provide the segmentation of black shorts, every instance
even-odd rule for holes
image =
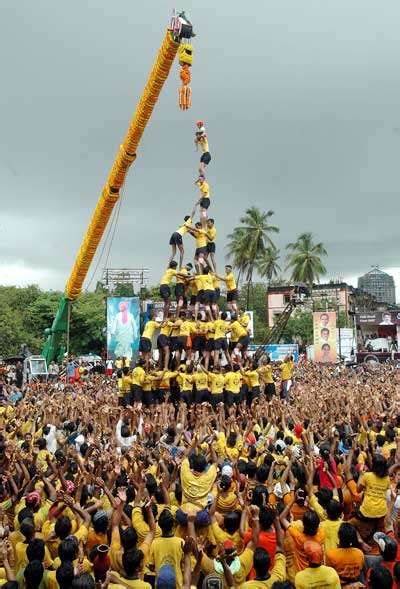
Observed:
[[[200,201],[200,207],[207,210],[210,206],[210,198],[206,197],[202,197]]]
[[[137,385],[133,385],[132,388],[132,393],[133,401],[137,403],[141,403],[143,400],[143,388]]]
[[[220,289],[218,288],[214,290],[213,301],[211,301],[215,304],[218,304],[220,297]]]
[[[153,391],[143,391],[143,405],[147,407],[153,405],[154,405],[154,395]]]
[[[150,353],[152,349],[152,344],[151,340],[146,337],[142,337],[141,336],[140,341],[139,351],[143,353]]]
[[[179,300],[181,298],[185,298],[185,285],[181,283],[177,283],[175,286],[175,294],[176,300]]]
[[[273,399],[272,398],[276,393],[275,384],[273,383],[267,383],[265,386],[265,390],[264,390],[266,398],[269,400]]]
[[[161,404],[165,401],[166,395],[168,391],[169,390],[161,389],[157,389],[155,392],[155,399],[156,403]]]
[[[216,246],[215,242],[209,242],[207,246],[208,252],[210,254],[212,254],[216,252]]]
[[[171,295],[171,290],[169,285],[163,284],[161,285],[160,286],[160,290],[159,290],[161,298],[165,301],[170,299]]]
[[[191,295],[190,301],[190,305],[193,306],[195,306],[197,302],[197,295]]]
[[[257,399],[260,397],[260,388],[258,385],[257,387],[253,387],[253,388],[248,390],[247,395],[247,404],[250,405]]]
[[[240,402],[240,394],[236,394],[229,391],[225,391],[224,400],[225,398],[225,404],[229,406],[231,406]]]
[[[192,391],[191,391],[186,390],[181,392],[181,399],[185,404],[189,406],[192,404],[193,400],[193,395]]]
[[[183,244],[183,239],[181,234],[177,232],[174,232],[171,237],[169,243],[169,245],[174,246],[179,246]]]
[[[170,345],[170,338],[167,336],[163,334],[158,335],[157,344],[158,349],[160,349],[171,346]]]
[[[238,298],[238,291],[236,288],[235,290],[229,291],[227,293],[227,302],[232,302],[237,300]]]
[[[204,247],[196,248],[195,253],[195,259],[198,259],[201,255],[204,256],[208,253],[208,251],[207,246]]]
[[[188,340],[187,336],[180,336],[175,339],[177,339],[176,346],[176,350],[181,352],[187,348],[187,340]]]
[[[215,344],[214,345],[215,347],[213,348],[217,351],[221,350],[226,351],[227,351],[228,348],[227,341],[225,338],[219,338],[214,340]]]
[[[204,152],[201,157],[200,160],[200,162],[205,164],[206,165],[210,164],[211,158],[210,152]]]
[[[215,340],[213,339],[210,339],[206,340],[206,350],[207,352],[211,352],[215,350]]]
[[[178,351],[179,349],[179,337],[177,336],[171,336],[170,339],[170,348],[172,352]]]
[[[192,341],[192,347],[193,351],[199,352],[203,352],[205,350],[206,344],[206,338],[203,336],[195,336]]]
[[[212,304],[214,296],[214,291],[207,290],[205,291],[199,291],[199,302],[204,305]]]
[[[200,404],[204,402],[210,402],[210,392],[207,390],[199,390],[201,391],[196,391],[195,396],[195,402],[196,404]]]
[[[250,342],[250,338],[248,335],[240,338],[238,343],[244,348],[246,348],[249,346]]]
[[[217,404],[223,403],[224,401],[224,394],[222,393],[218,394],[211,394],[210,399],[211,404],[214,409],[219,405]]]

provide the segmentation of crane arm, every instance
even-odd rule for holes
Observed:
[[[68,331],[70,308],[71,304],[79,295],[91,264],[115,206],[120,196],[120,190],[126,178],[128,170],[136,158],[136,151],[168,75],[183,38],[192,36],[192,26],[188,23],[184,30],[168,29],[158,53],[145,87],[134,114],[125,137],[121,145],[104,187],[95,208],[89,225],[82,242],[73,267],[65,288],[65,293],[61,300],[51,328],[46,330],[47,339],[42,352],[47,361],[62,357],[64,350],[62,343],[64,336]]]
[[[66,298],[73,301],[79,296],[90,266],[116,203],[120,195],[120,190],[125,180],[129,168],[136,158],[136,151],[147,124],[150,118],[163,86],[168,76],[180,43],[174,39],[172,34],[168,29],[135,112],[126,135],[118,153],[95,209],[88,228],[82,242],[65,290]]]

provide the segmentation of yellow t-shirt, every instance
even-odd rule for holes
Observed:
[[[156,330],[160,327],[160,323],[156,322],[158,321],[151,320],[145,324],[144,330],[142,336],[143,337],[151,340],[153,337]]]
[[[215,226],[212,227],[207,229],[207,239],[209,243],[211,243],[215,242],[217,234],[217,230],[216,230]]]
[[[211,274],[202,274],[204,275],[200,275],[196,276],[196,281],[198,290],[201,291],[213,291],[214,289],[214,283],[213,278]]]
[[[343,522],[341,519],[334,521],[328,519],[321,522],[320,527],[323,530],[325,538],[324,537],[324,542],[325,554],[329,550],[337,548],[339,544],[339,539],[338,535],[339,529]]]
[[[314,588],[335,589],[341,589],[341,585],[338,574],[333,568],[323,565],[317,568],[308,568],[296,574],[295,581],[295,585],[296,589],[310,589]]]
[[[174,567],[176,575],[176,588],[179,589],[183,586],[182,562],[183,558],[183,550],[184,540],[175,536],[171,537],[163,537],[157,538],[153,541],[150,549],[149,562],[149,566],[154,566],[156,573],[158,573],[162,566],[168,564]]]
[[[162,277],[161,280],[160,284],[163,285],[170,285],[174,277],[176,277],[177,273],[177,269],[168,268]]]
[[[185,512],[184,506],[190,509],[194,507],[197,511],[206,507],[209,494],[213,486],[217,476],[217,471],[216,467],[213,463],[206,472],[199,474],[192,472],[189,465],[189,461],[187,458],[183,460],[181,468],[181,479],[183,496],[182,499],[182,508]]]
[[[210,373],[209,376],[209,383],[211,394],[222,394],[224,389],[225,383],[225,377],[223,374],[217,373]]]
[[[196,248],[202,248],[207,247],[207,233],[204,229],[196,228],[195,236],[196,240]]]
[[[281,374],[281,379],[284,381],[290,380],[292,377],[292,371],[291,366],[289,362],[282,362],[280,366]]]
[[[143,384],[145,379],[146,374],[144,370],[141,366],[136,366],[132,372],[131,380],[132,384],[133,385],[137,386],[142,387]]]
[[[260,386],[260,381],[259,374],[257,370],[253,370],[251,371],[246,371],[246,376],[248,379],[249,385],[251,388],[255,388]]]
[[[390,486],[390,480],[388,476],[382,478],[377,476],[373,472],[368,472],[363,475],[359,483],[365,487],[363,500],[360,511],[363,516],[371,518],[377,518],[384,517],[387,513],[386,493]]]
[[[235,276],[234,276],[233,272],[228,273],[230,274],[226,274],[225,279],[226,284],[227,286],[227,290],[229,291],[233,291],[237,288]]]
[[[240,392],[242,382],[242,378],[240,372],[235,372],[231,371],[225,374],[225,390],[234,394],[239,394]]]
[[[231,325],[231,332],[232,342],[236,342],[243,337],[246,337],[248,334],[247,329],[242,326],[239,321],[235,320]]]
[[[208,390],[208,376],[206,373],[202,372],[197,372],[193,374],[193,382],[195,383],[197,391],[201,391]]]
[[[220,319],[214,321],[215,335],[215,339],[223,339],[227,336],[226,335],[230,330],[230,323],[227,321]]]
[[[183,236],[187,234],[192,224],[192,218],[189,218],[188,220],[184,222],[184,224],[179,227],[177,231],[177,233],[178,233]]]
[[[272,384],[274,383],[273,374],[273,370],[271,365],[264,365],[259,368],[259,373],[262,380],[265,384]]]
[[[242,585],[242,589],[271,589],[276,582],[282,582],[286,580],[286,557],[281,553],[276,553],[275,558],[274,565],[267,580],[256,580],[246,582]]]
[[[204,181],[200,184],[199,185],[200,192],[201,194],[201,198],[210,198],[210,188],[208,182]]]
[[[187,374],[188,373],[179,372],[177,379],[178,384],[181,392],[185,391],[190,393],[193,389],[193,375]]]

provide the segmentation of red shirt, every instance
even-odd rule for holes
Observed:
[[[325,462],[320,458],[317,463],[317,470],[319,477],[319,488],[327,488],[333,490],[334,486],[331,480],[328,476],[324,469],[325,467]],[[330,457],[327,461],[328,465],[329,471],[333,479],[337,481],[337,468],[336,463],[334,459]]]
[[[256,548],[262,548],[266,550],[270,556],[271,562],[270,571],[274,565],[276,550],[276,533],[274,529],[270,531],[261,531],[259,535],[259,540]],[[251,529],[245,533],[244,540],[244,544],[245,546],[250,542],[252,535]],[[248,578],[251,580],[255,579],[255,571],[253,568]]]

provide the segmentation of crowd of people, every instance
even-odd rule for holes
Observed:
[[[209,398],[193,404],[169,391],[153,405],[135,401],[135,386],[131,384],[131,397],[122,408],[119,401],[118,368],[112,375],[94,374],[73,383],[60,379],[24,385],[19,399],[14,398],[15,384],[1,381],[0,486],[0,583],[7,589],[122,587],[149,588],[234,587],[275,589],[361,587],[385,589],[400,586],[399,528],[400,490],[400,382],[396,367],[387,365],[374,370],[326,367],[306,363],[294,368],[293,382],[286,403],[264,381],[252,403],[244,396],[237,403],[211,402]]]

